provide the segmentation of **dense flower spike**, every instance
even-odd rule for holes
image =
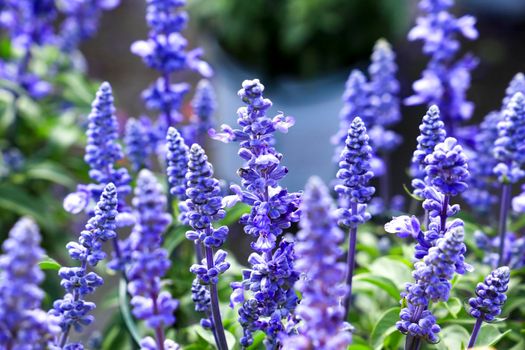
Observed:
[[[126,123],[125,137],[124,140],[126,147],[126,154],[132,165],[133,170],[137,171],[144,167],[148,167],[148,157],[151,152],[150,137],[148,125],[143,123],[142,120],[138,120],[131,117]]]
[[[342,97],[344,104],[340,112],[340,124],[339,131],[332,138],[332,144],[335,145],[335,150],[334,159],[338,161],[346,139],[347,138],[348,130],[354,118],[358,116],[369,126],[373,121],[371,116],[368,95],[369,97],[369,88],[366,76],[360,70],[353,70],[346,81],[345,90]]]
[[[494,169],[494,171],[501,182],[507,183],[515,183],[525,176],[525,171],[521,169],[525,162],[525,154],[522,152],[525,147],[525,97],[521,92],[517,92],[511,99],[503,113],[503,120],[498,123],[499,136],[494,145],[494,155],[499,162]]]
[[[525,237],[519,237],[512,232],[506,232],[504,244],[502,262],[507,265],[512,269],[518,269],[525,266]],[[475,231],[474,237],[477,247],[483,251],[484,257],[483,262],[493,268],[497,267],[499,256],[498,250],[500,246],[500,236],[490,237],[480,231]]]
[[[142,58],[147,66],[158,71],[162,76],[142,93],[147,108],[159,111],[162,117],[158,124],[160,134],[164,135],[169,126],[174,126],[182,120],[182,116],[179,112],[184,96],[189,90],[189,85],[185,83],[172,84],[170,80],[172,73],[190,69],[197,72],[205,77],[210,77],[213,73],[211,67],[199,58],[204,52],[199,48],[187,51],[187,40],[179,33],[185,29],[188,19],[188,14],[180,9],[186,4],[186,0],[172,0],[168,1],[150,0],[147,4],[147,10],[146,19],[150,28],[148,40],[140,40],[132,44],[131,51]]]
[[[155,331],[156,349],[163,349],[164,339],[164,329],[172,325],[175,321],[174,312],[178,305],[177,301],[172,298],[169,292],[161,291],[161,279],[165,275],[171,264],[166,250],[162,248],[163,235],[172,218],[166,211],[166,197],[162,192],[162,187],[150,170],[142,169],[138,176],[133,203],[136,213],[137,220],[129,240],[131,255],[127,276],[129,281],[128,290],[132,297],[131,302],[133,308],[132,312],[137,319],[145,321],[146,325]],[[145,338],[142,342],[148,342]]]
[[[224,350],[228,349],[220,313],[217,288],[218,279],[231,265],[226,261],[227,253],[220,248],[214,253],[214,248],[219,248],[224,244],[228,231],[226,225],[215,229],[212,224],[224,218],[225,212],[223,208],[221,192],[218,180],[213,177],[213,167],[208,161],[203,149],[197,144],[193,144],[189,153],[188,170],[186,175],[187,185],[186,194],[188,198],[186,202],[188,219],[193,231],[188,231],[185,236],[197,244],[197,251],[204,247],[204,259],[191,266],[190,271],[194,273],[201,284],[208,285],[209,289],[212,323],[213,330],[217,344],[218,350]],[[206,319],[202,322],[206,324]],[[200,308],[201,304],[196,306]]]
[[[4,254],[0,256],[0,349],[25,349],[27,345],[31,343],[31,349],[46,349],[52,345],[52,339],[61,332],[57,318],[51,315],[47,315],[40,307],[45,293],[38,287],[45,277],[37,264],[43,258],[44,252],[39,246],[41,238],[38,228],[30,218],[21,218],[9,232],[9,237],[5,240],[2,246]]]
[[[319,178],[313,177],[307,183],[301,206],[302,217],[300,223],[302,229],[297,236],[296,251],[297,257],[295,265],[298,272],[302,274],[300,280],[296,282],[297,289],[301,292],[302,300],[296,310],[296,314],[302,321],[298,335],[287,338],[282,347],[286,349],[340,349],[345,348],[351,343],[351,333],[344,329],[344,309],[339,303],[339,299],[345,296],[347,289],[344,283],[344,275],[345,265],[337,261],[343,253],[339,246],[344,240],[344,235],[337,225],[337,219],[334,214],[334,205],[326,187]]]
[[[424,41],[423,50],[424,54],[430,56],[430,60],[420,79],[413,83],[414,95],[404,100],[408,105],[433,104],[439,106],[444,121],[450,136],[455,136],[454,131],[460,122],[470,119],[474,108],[473,103],[466,100],[466,92],[470,85],[470,71],[477,66],[477,58],[467,55],[458,60],[456,56],[461,47],[459,38],[464,37],[471,40],[476,39],[478,35],[475,25],[476,19],[471,16],[454,17],[449,11],[454,4],[454,0],[421,0],[419,6],[424,15],[417,18],[416,25],[408,34],[408,39],[412,41],[419,40]]]
[[[401,311],[400,315],[401,319],[396,325],[401,332],[417,339],[423,339],[432,343],[438,342],[437,334],[440,330],[433,315],[428,309],[430,302],[447,301],[451,287],[450,281],[455,273],[462,274],[471,269],[464,261],[464,255],[466,251],[466,247],[464,243],[464,230],[463,225],[457,225],[447,230],[443,238],[439,239],[424,258],[416,263],[413,275],[416,283],[408,283],[403,295],[406,305]]]
[[[446,196],[455,196],[465,191],[468,188],[467,181],[469,174],[468,169],[467,158],[462,148],[457,142],[455,138],[449,137],[443,142],[435,146],[434,151],[425,158],[427,176],[431,185],[436,187],[440,192]]]
[[[472,333],[469,343],[469,348],[474,347],[477,337],[483,321],[490,322],[494,320],[501,312],[502,307],[507,298],[505,294],[508,288],[510,277],[510,269],[506,266],[502,266],[491,272],[485,279],[483,283],[478,283],[475,293],[476,293],[476,297],[469,299],[469,305],[471,306],[470,313],[477,320]]]
[[[251,246],[256,252],[251,255],[249,259],[252,269],[243,272],[243,282],[233,284],[234,291],[231,298],[234,303],[244,302],[239,310],[240,320],[244,330],[244,336],[241,341],[243,346],[248,346],[253,342],[252,333],[256,330],[263,330],[267,335],[266,343],[269,348],[273,349],[279,346],[278,334],[285,329],[282,322],[294,311],[297,300],[292,288],[298,275],[293,269],[293,244],[283,240],[275,252],[277,237],[294,222],[298,221],[299,215],[298,207],[300,200],[300,193],[290,193],[279,185],[279,181],[283,179],[287,172],[286,168],[280,164],[282,156],[274,147],[275,140],[274,135],[275,131],[286,132],[294,123],[293,118],[279,114],[271,119],[265,114],[272,105],[270,100],[263,97],[264,86],[256,79],[244,81],[238,95],[247,106],[240,107],[237,112],[239,129],[233,129],[226,125],[222,125],[222,132],[218,133],[214,130],[210,130],[210,136],[224,142],[239,141],[240,145],[239,156],[247,163],[238,171],[244,191],[238,186],[231,186],[235,195],[224,199],[227,204],[232,204],[239,200],[251,206],[251,212],[242,216],[240,221],[246,233],[258,238]],[[249,290],[255,299],[251,298],[244,300],[244,290]]]
[[[415,189],[416,194],[420,195],[425,186],[425,182],[424,181],[426,174],[425,170],[426,166],[425,160],[427,156],[433,152],[435,146],[445,140],[446,134],[443,121],[441,121],[439,108],[433,104],[429,109],[423,118],[419,128],[420,134],[417,138],[417,148],[412,157],[411,174],[413,178],[412,184]]]
[[[105,188],[94,210],[93,215],[88,221],[77,242],[71,242],[66,245],[71,258],[79,263],[80,267],[62,267],[59,271],[59,275],[62,279],[60,284],[66,291],[64,298],[55,301],[50,314],[60,317],[61,335],[56,345],[62,347],[66,346],[71,328],[72,327],[78,332],[82,331],[83,327],[92,323],[95,318],[88,313],[95,308],[95,304],[85,300],[85,296],[94,292],[96,288],[103,284],[103,279],[93,271],[88,272],[89,269],[94,267],[107,256],[102,249],[103,243],[116,237],[117,195],[117,188],[111,182]]]
[[[481,319],[486,322],[491,322],[501,313],[501,309],[506,300],[505,292],[507,291],[510,278],[510,271],[508,267],[504,266],[492,271],[491,274],[486,277],[483,283],[478,283],[476,290],[476,297],[469,299],[469,304],[471,308],[469,312],[472,316],[478,319]]]
[[[336,177],[342,182],[336,186],[335,190],[342,199],[347,199],[352,203],[356,203],[359,209],[356,213],[353,213],[350,207],[350,203],[346,203],[347,207],[340,211],[340,224],[349,227],[353,227],[368,220],[370,216],[364,212],[365,203],[369,202],[375,191],[374,187],[370,186],[369,182],[373,176],[370,165],[370,162],[372,150],[368,143],[369,138],[366,132],[366,128],[362,120],[357,116],[352,122],[348,131],[345,146],[340,155],[339,170]]]
[[[118,207],[120,223],[125,224],[125,214],[128,210],[125,198],[131,191],[130,183],[131,179],[125,168],[116,169],[115,164],[123,158],[123,152],[117,141],[118,137],[118,126],[113,103],[113,97],[110,83],[104,82],[100,87],[92,104],[92,110],[88,117],[88,121],[86,153],[84,159],[90,168],[89,175],[96,183],[85,185],[79,185],[76,192],[67,196],[64,201],[64,208],[69,212],[76,214],[88,207],[91,199],[97,200],[107,184],[112,183],[116,186],[119,203]]]
[[[198,133],[201,134],[206,133],[210,128],[214,127],[213,115],[217,107],[215,91],[210,81],[206,79],[201,79],[197,85],[194,97],[191,102],[194,116],[196,120],[194,121],[198,126]]]

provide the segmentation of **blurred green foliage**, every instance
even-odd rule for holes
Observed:
[[[197,22],[200,28],[206,28],[211,35],[215,36],[223,49],[235,59],[245,65],[271,75],[296,75],[302,77],[310,77],[342,68],[368,56],[375,41],[382,37],[391,39],[403,32],[408,21],[407,0],[375,0],[371,1],[347,0],[216,0],[212,1],[200,0],[191,0],[192,19]]]

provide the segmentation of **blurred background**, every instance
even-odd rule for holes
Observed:
[[[296,124],[287,135],[281,136],[279,149],[285,156],[284,162],[290,170],[285,183],[293,190],[300,189],[311,174],[321,175],[328,182],[336,172],[331,157],[333,151],[329,138],[337,131],[344,83],[352,68],[366,69],[373,45],[381,37],[390,41],[397,55],[402,99],[412,94],[411,84],[418,78],[428,59],[421,52],[421,42],[407,42],[406,35],[413,24],[417,11],[417,1],[401,0],[293,0],[279,1],[257,0],[193,0],[189,3],[190,27],[184,34],[190,39],[190,47],[204,46],[206,59],[214,66],[216,74],[213,80],[219,100],[218,123],[235,124],[236,110],[241,104],[236,94],[243,79],[259,78],[266,87],[266,94],[274,103],[273,112],[282,111],[296,118]],[[521,0],[466,0],[457,2],[455,10],[458,15],[473,14],[478,19],[479,40],[464,43],[464,52],[470,51],[480,58],[480,63],[473,73],[472,85],[467,97],[477,105],[471,123],[478,123],[486,113],[499,107],[506,86],[516,72],[525,70],[525,2]],[[131,42],[147,37],[147,28],[144,20],[145,0],[126,0],[115,10],[104,14],[98,36],[82,47],[92,77],[110,81],[114,87],[119,111],[124,115],[137,116],[144,112],[139,93],[156,78],[156,73],[144,66],[141,60],[129,53]],[[419,123],[425,111],[425,107],[402,107],[403,121],[393,128],[404,136],[404,144],[393,153],[396,167],[392,169],[395,193],[402,193],[401,183],[407,182],[406,169],[415,146]],[[213,150],[218,175],[228,180],[236,180],[235,170],[240,166],[235,147],[212,141],[209,148]],[[190,74],[176,77],[181,81],[194,81],[197,76]]]

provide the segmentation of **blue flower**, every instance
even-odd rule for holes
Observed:
[[[200,132],[208,133],[206,132],[214,126],[213,115],[217,107],[215,92],[212,84],[206,79],[201,79],[197,85],[195,94],[191,102],[194,116],[197,119],[193,122],[197,123]]]
[[[522,167],[525,162],[525,155],[523,151],[525,150],[525,97],[521,92],[517,92],[511,99],[503,113],[503,118],[498,124],[499,136],[494,145],[494,155],[499,163],[494,167],[494,171],[500,182],[507,183],[505,182],[515,183],[525,176],[525,173]]]
[[[481,319],[486,322],[491,322],[501,313],[501,309],[507,298],[505,294],[508,288],[510,277],[510,269],[506,266],[498,268],[490,273],[485,279],[483,283],[478,283],[475,293],[476,293],[476,297],[469,299],[469,304],[471,308],[469,312],[472,316],[478,319]]]
[[[314,177],[308,181],[301,206],[302,217],[300,222],[301,230],[297,235],[295,268],[301,274],[301,278],[295,283],[302,296],[301,303],[297,306],[295,314],[302,320],[299,334],[286,339],[283,344],[283,348],[290,349],[334,349],[345,348],[351,343],[351,334],[344,327],[344,309],[339,300],[345,296],[348,290],[344,282],[345,264],[339,261],[343,253],[339,246],[344,240],[344,235],[337,225],[337,218],[334,214],[334,205],[326,187],[319,178]]]
[[[57,318],[44,312],[40,307],[45,294],[38,285],[43,281],[44,276],[38,265],[45,253],[39,246],[41,239],[38,227],[30,218],[21,218],[9,232],[9,237],[2,243],[3,253],[0,257],[0,343],[8,349],[22,349],[28,344],[37,349],[44,349],[52,346],[53,339],[60,333],[60,329]]]
[[[441,193],[447,196],[455,196],[465,191],[468,187],[467,181],[469,176],[467,158],[461,147],[455,138],[449,137],[443,142],[435,146],[434,151],[425,158],[426,167],[425,169],[431,185],[439,189]]]
[[[137,171],[149,164],[148,158],[151,153],[150,134],[150,130],[147,129],[150,125],[143,123],[143,119],[139,120],[131,118],[127,121],[124,141],[126,146],[126,154],[132,165],[133,170]]]
[[[62,334],[57,345],[63,347],[67,344],[69,334],[72,326],[78,332],[82,331],[83,327],[92,323],[95,318],[88,313],[95,308],[95,303],[85,301],[85,296],[92,293],[103,284],[103,279],[94,272],[88,272],[89,267],[94,267],[105,258],[105,254],[102,250],[103,243],[116,237],[117,195],[116,187],[111,182],[105,188],[94,210],[93,215],[88,221],[77,242],[70,242],[67,246],[70,257],[79,262],[80,267],[62,267],[59,271],[59,275],[62,279],[61,286],[65,289],[66,293],[63,298],[55,301],[50,314],[59,317]]]
[[[475,25],[476,19],[471,16],[454,17],[449,11],[454,2],[439,0],[421,0],[419,6],[424,15],[417,18],[416,24],[408,34],[409,41],[421,40],[424,42],[423,49],[424,54],[430,56],[430,60],[420,79],[413,84],[414,95],[406,99],[405,103],[409,105],[425,104],[429,105],[436,104],[440,108],[443,120],[447,128],[452,131],[460,122],[470,119],[474,108],[473,103],[466,100],[466,92],[470,85],[470,71],[476,67],[477,59],[468,55],[460,59],[456,59],[457,54],[461,47],[459,38],[464,37],[471,40],[476,39],[478,35]]]

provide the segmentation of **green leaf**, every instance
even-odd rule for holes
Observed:
[[[445,306],[453,318],[457,318],[457,316],[461,311],[463,307],[462,303],[458,298],[454,297],[451,297],[445,304]]]
[[[258,349],[261,344],[262,344],[264,339],[266,338],[265,333],[261,331],[258,331],[253,334],[253,343],[246,349],[249,350],[254,350]]]
[[[367,345],[359,344],[353,344],[349,346],[347,350],[373,350],[372,348]]]
[[[368,273],[359,274],[353,277],[354,281],[361,281],[369,283],[374,285],[378,287],[386,292],[397,302],[400,298],[400,292],[394,282],[388,278]]]
[[[386,337],[391,334],[397,331],[395,324],[399,319],[400,307],[395,307],[388,310],[382,315],[374,326],[370,338],[370,345],[376,350],[383,349],[383,344]]]
[[[41,270],[59,270],[62,266],[55,260],[47,256],[43,256],[45,257],[38,263]]]
[[[412,280],[411,269],[404,263],[393,257],[386,256],[380,258],[376,260],[371,264],[369,269],[372,274],[388,278],[389,279],[394,282],[398,289],[404,288],[405,284]]]
[[[476,346],[491,346],[496,344],[504,337],[512,331],[509,329],[502,334],[495,325],[489,324],[484,323],[481,328],[476,342]]]
[[[72,177],[68,176],[66,171],[63,167],[58,164],[51,162],[42,162],[38,163],[29,164],[26,173],[27,177],[31,179],[37,179],[44,180],[59,184],[69,188],[75,187],[75,182]]]
[[[36,220],[39,224],[41,226],[48,228],[50,227],[49,223],[50,223],[45,214],[47,214],[41,210],[46,207],[41,204],[40,200],[27,193],[24,188],[5,183],[5,184],[0,185],[0,208],[10,212],[13,212],[21,216],[29,216]]]
[[[214,345],[215,345],[215,340],[213,334],[210,330],[205,329],[199,325],[194,325],[196,326],[191,327],[197,334],[200,337],[208,343]],[[236,341],[235,336],[231,333],[225,329],[225,333],[226,339],[228,345],[228,349],[232,349],[235,345]]]
[[[164,246],[168,253],[169,254],[170,254],[186,239],[185,234],[188,230],[192,229],[188,226],[177,226],[173,229],[171,229],[165,238]]]
[[[469,339],[470,335],[464,327],[457,325],[451,325],[443,329],[440,335],[441,340],[436,346],[437,349],[447,350],[454,349],[460,350],[461,349],[465,349]]]
[[[250,206],[246,204],[242,203],[237,203],[236,205],[226,211],[226,216],[218,223],[222,226],[228,226],[238,221],[242,215],[250,212]]]
[[[127,284],[124,278],[121,278],[119,285],[119,305],[122,316],[127,329],[130,334],[137,345],[140,345],[141,337],[138,331],[133,318],[130,311],[128,298],[127,293]]]

